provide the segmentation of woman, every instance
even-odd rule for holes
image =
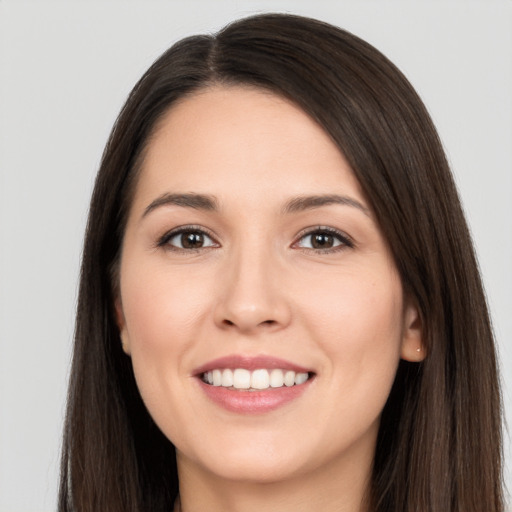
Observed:
[[[502,511],[500,405],[494,345],[487,309],[467,227],[441,145],[424,106],[402,74],[374,48],[348,33],[319,21],[286,15],[262,15],[236,22],[214,36],[197,36],[180,41],[155,62],[132,91],[107,144],[92,200],[85,244],[62,465],[60,510],[183,510],[275,510],[418,511]]]

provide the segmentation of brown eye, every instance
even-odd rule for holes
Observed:
[[[319,249],[333,248],[335,241],[333,235],[322,233],[319,233],[311,235],[311,244],[312,248]]]
[[[346,236],[339,232],[324,228],[313,231],[302,236],[296,244],[297,247],[319,251],[325,250],[324,251],[340,249],[347,247],[353,247],[352,241]]]
[[[185,232],[180,235],[181,246],[186,249],[192,249],[201,248],[204,243],[204,234],[197,232]]]
[[[212,239],[211,237],[201,230],[197,229],[180,229],[182,230],[172,232],[164,236],[160,241],[158,245],[161,246],[166,246],[172,249],[191,250],[203,249],[204,248],[213,247],[217,245]]]

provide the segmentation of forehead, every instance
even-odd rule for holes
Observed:
[[[345,158],[327,133],[299,107],[278,95],[254,88],[241,86],[215,86],[201,91],[178,102],[166,113],[156,128],[147,148],[142,166],[135,200],[149,201],[156,193],[191,192],[212,194],[218,197],[221,204],[224,199],[237,199],[247,205],[252,200],[283,201],[290,196],[305,194],[343,193],[352,195],[361,200],[363,196],[359,185]]]

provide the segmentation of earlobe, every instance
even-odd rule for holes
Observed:
[[[123,329],[120,333],[120,337],[123,351],[124,351],[126,355],[130,356],[131,355],[130,346],[127,333],[126,334],[126,329]]]
[[[423,331],[421,318],[418,312],[418,308],[410,302],[406,307],[404,313],[404,320],[401,353],[401,358],[410,362],[420,362],[424,360],[426,356],[426,352],[423,340]]]
[[[116,322],[119,330],[120,338],[123,350],[127,355],[131,355],[130,347],[129,338],[126,327],[126,323],[122,306],[120,298],[116,298],[115,303],[115,308]]]

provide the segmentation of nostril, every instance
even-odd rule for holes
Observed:
[[[266,320],[261,322],[257,325],[263,326],[266,325],[271,326],[275,325],[277,322],[274,320]],[[229,327],[237,325],[236,322],[232,321],[228,319],[224,319],[222,322],[225,326],[229,326]]]

